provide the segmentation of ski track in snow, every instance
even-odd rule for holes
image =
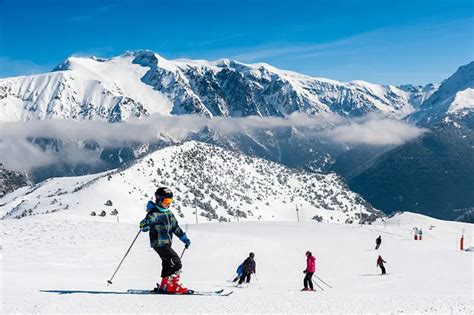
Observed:
[[[459,231],[465,227],[467,245],[472,244],[472,225],[435,220],[412,214],[404,214],[399,218],[388,222],[386,228],[382,225],[364,226],[329,224],[310,222],[255,222],[188,225],[188,234],[193,244],[183,257],[183,283],[190,288],[201,290],[223,289],[235,292],[229,297],[99,294],[76,293],[70,294],[46,293],[39,290],[73,290],[123,292],[129,289],[151,289],[159,279],[161,263],[155,252],[149,247],[147,234],[140,236],[110,286],[106,284],[131,242],[137,230],[136,225],[94,221],[86,221],[47,216],[2,221],[1,244],[2,314],[15,313],[190,313],[207,312],[230,313],[234,312],[271,313],[414,313],[473,314],[473,253],[457,251]],[[324,290],[312,293],[300,292],[305,264],[304,252],[309,249],[316,255],[317,275],[333,286],[332,290],[318,281]],[[229,281],[238,264],[247,256],[250,250],[256,253],[258,283],[254,277],[248,287],[234,289]],[[381,271],[374,266],[378,253],[387,261],[388,276],[375,276]],[[411,226],[424,227],[425,237],[423,241],[411,241]],[[380,251],[369,250],[379,233],[383,239]],[[183,245],[175,238],[173,246],[179,254]],[[433,231],[427,228],[435,224]]]

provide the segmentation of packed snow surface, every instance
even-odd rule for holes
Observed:
[[[188,288],[234,290],[233,295],[226,297],[130,295],[115,294],[131,288],[151,289],[158,280],[161,266],[159,257],[149,246],[148,235],[141,234],[109,287],[107,283],[138,231],[138,223],[118,223],[114,217],[96,217],[92,220],[71,219],[64,211],[61,216],[49,214],[23,218],[2,220],[1,257],[2,299],[0,313],[4,314],[21,312],[36,313],[171,313],[228,312],[291,313],[301,312],[316,313],[473,313],[473,253],[459,250],[459,239],[464,229],[466,248],[472,245],[473,225],[443,221],[409,213],[398,215],[386,221],[364,226],[310,222],[246,222],[191,224],[183,226],[192,242],[191,247],[184,253],[182,281]],[[229,280],[233,278],[235,270],[251,251],[256,253],[257,273],[248,287],[234,288]],[[324,290],[317,288],[317,292],[301,292],[306,250],[311,250],[316,258],[316,274],[333,288],[318,282]],[[375,264],[378,254],[385,258],[388,275],[380,276]],[[41,290],[62,290],[103,291],[104,293],[81,293],[61,294],[46,292]],[[414,241],[412,231],[415,226],[424,229],[423,241]],[[375,238],[381,234],[382,240],[381,249],[375,250]],[[175,238],[173,246],[179,254],[184,246]]]

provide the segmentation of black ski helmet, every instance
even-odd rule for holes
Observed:
[[[255,255],[253,252],[250,252],[249,255],[249,257],[253,258]]]
[[[306,254],[306,256],[310,256],[313,254],[309,251],[307,251]]]
[[[173,194],[170,188],[166,187],[161,187],[157,189],[155,193],[155,198],[156,198],[158,202],[160,202],[165,198],[173,198]]]

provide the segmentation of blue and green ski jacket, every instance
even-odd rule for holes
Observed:
[[[141,221],[150,227],[149,234],[151,247],[157,248],[162,247],[171,246],[172,242],[173,234],[175,234],[184,244],[188,239],[184,231],[180,228],[176,219],[173,213],[169,210],[159,209],[155,203],[150,200],[147,205],[147,213],[146,217]]]

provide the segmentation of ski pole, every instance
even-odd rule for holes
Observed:
[[[240,277],[242,275],[235,273],[233,274],[231,279],[233,279],[230,281],[234,282],[237,281]]]
[[[326,283],[326,282],[316,275],[315,276],[318,280],[319,278],[319,280],[330,288],[331,288],[333,287]]]
[[[259,286],[259,289],[263,289],[262,288],[259,281],[256,273],[255,272],[255,277],[257,282]]]
[[[312,279],[311,280],[313,283],[314,284],[319,287],[323,292],[324,290],[317,282]]]
[[[112,280],[122,264],[124,260],[130,251],[136,240],[140,234],[141,230],[139,230],[137,234],[131,244],[124,256],[119,264],[117,268],[110,279],[111,280],[107,280],[108,283],[107,286],[110,284],[112,284]]]
[[[183,256],[186,249],[187,249],[186,245],[183,249],[183,250],[180,256],[180,260],[181,260]],[[188,227],[188,223],[186,223],[185,232],[186,234]]]

